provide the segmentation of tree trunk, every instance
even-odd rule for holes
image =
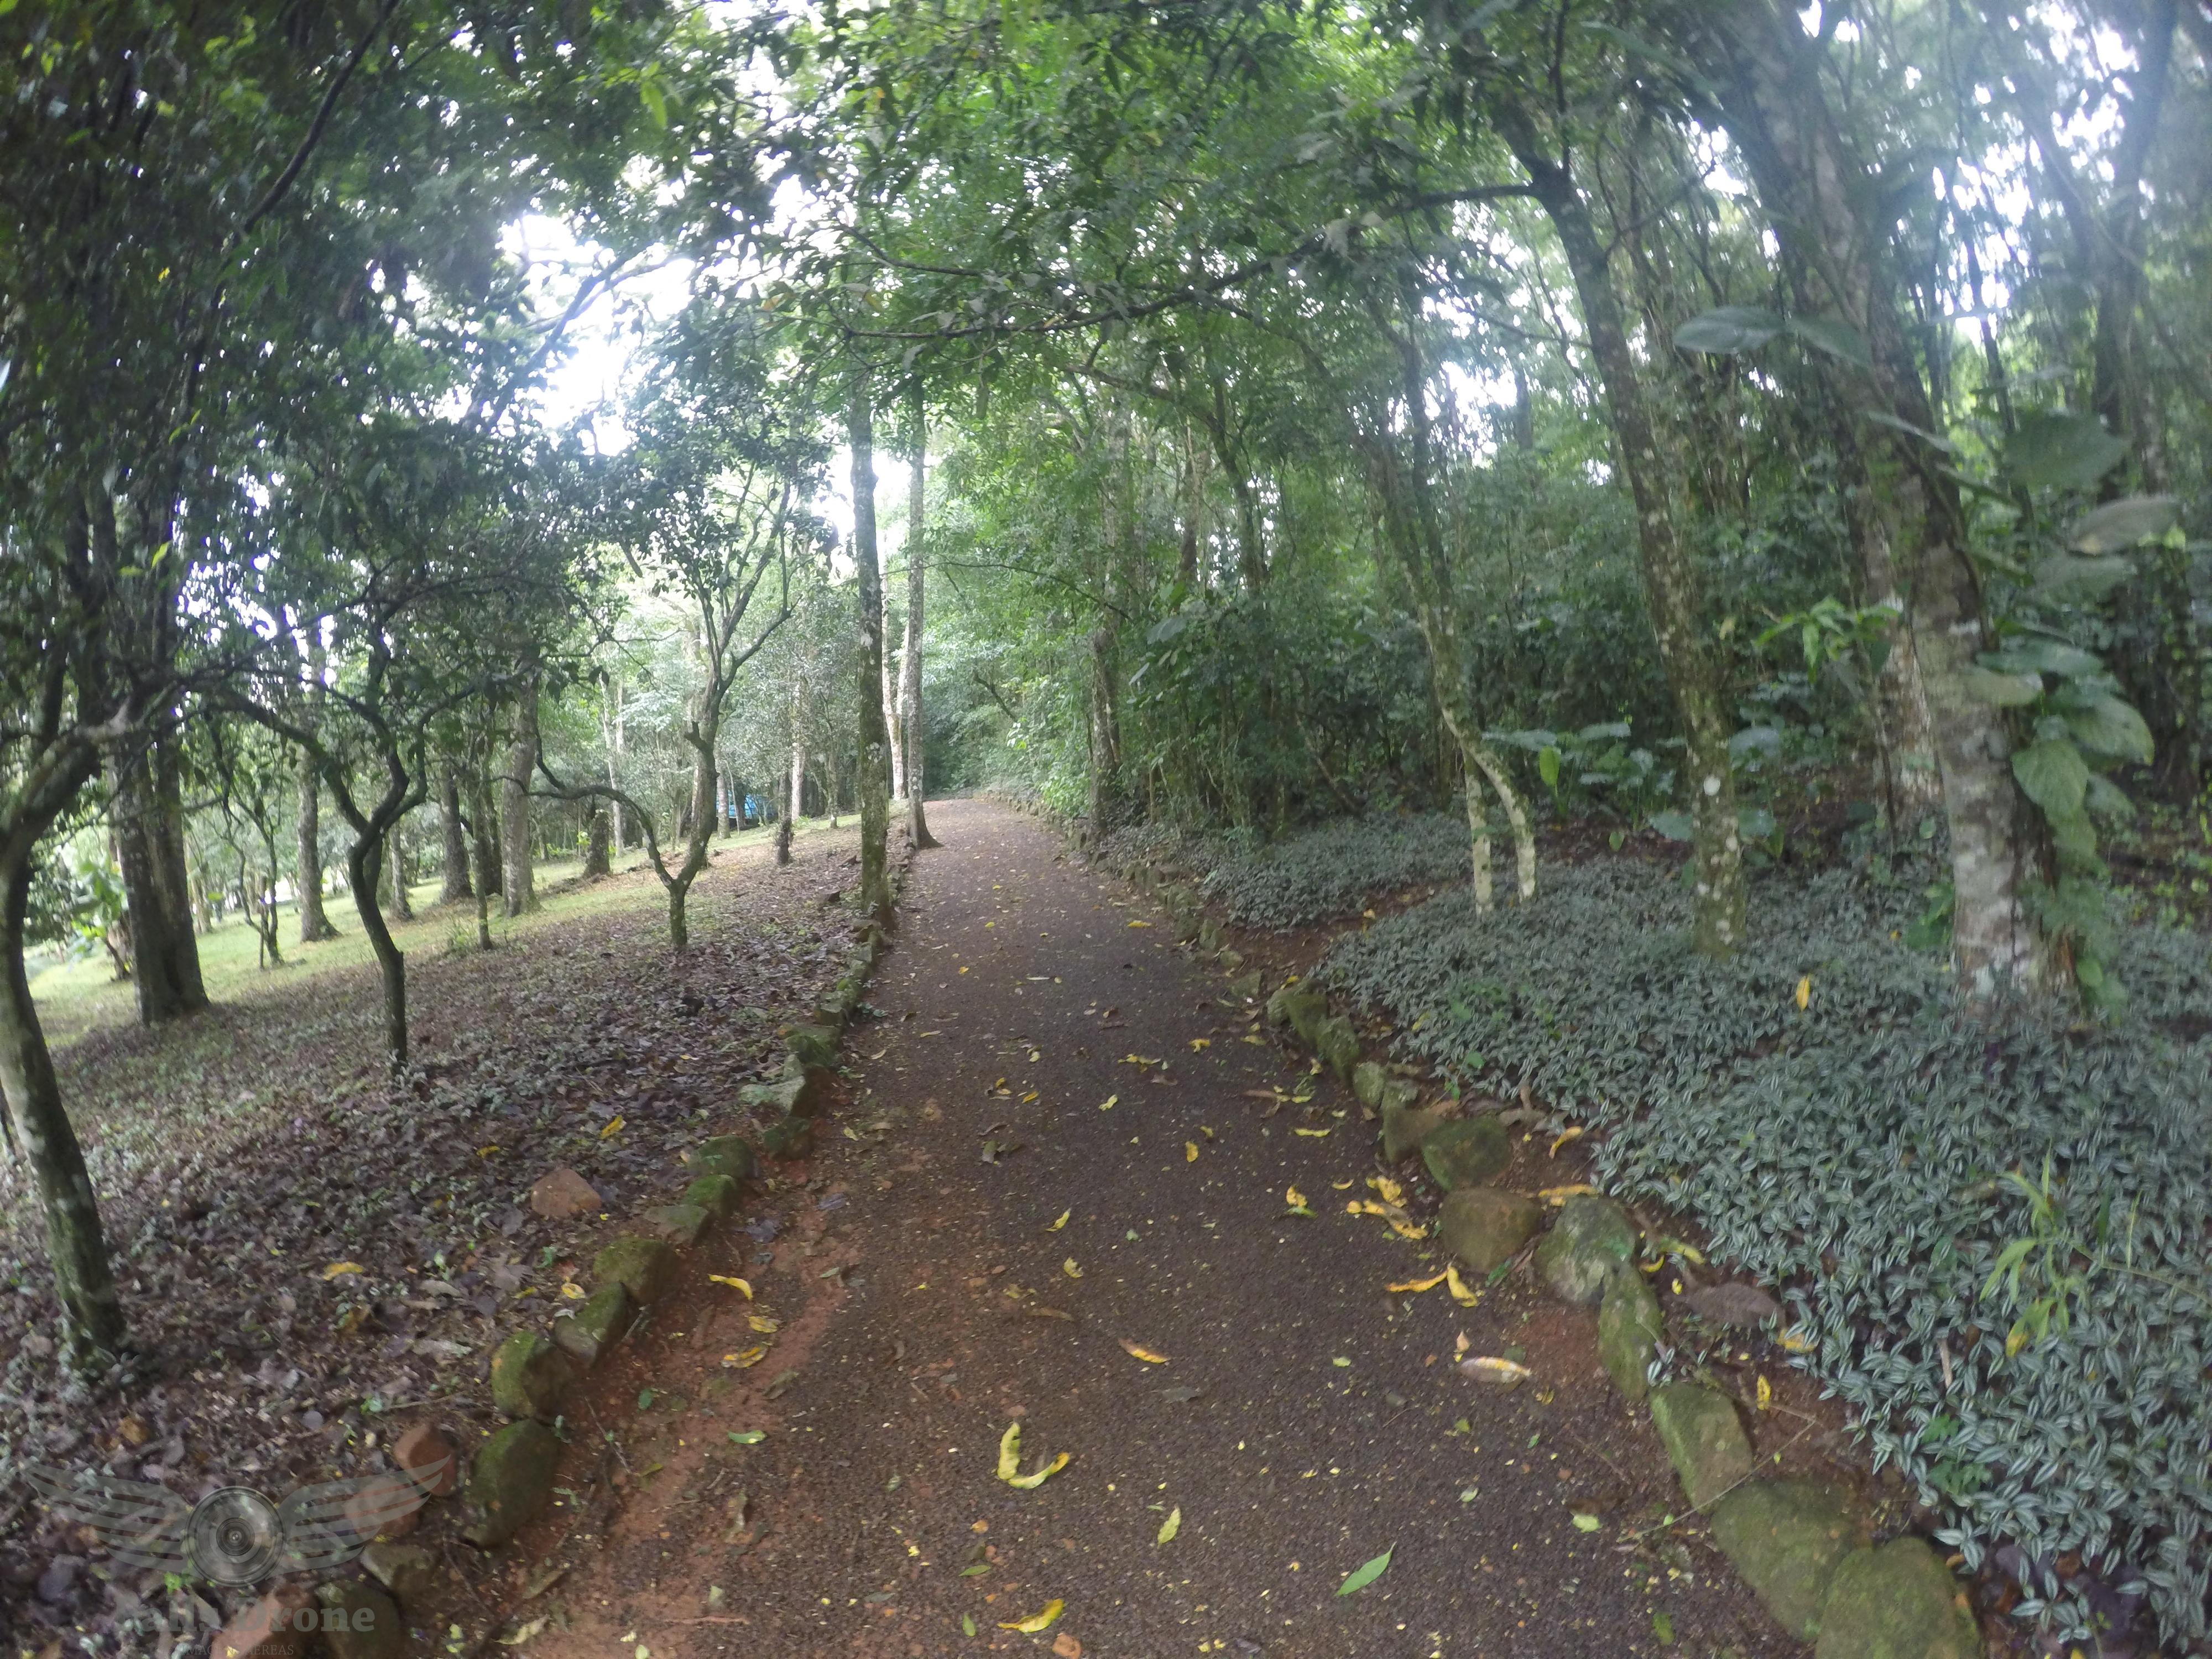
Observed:
[[[356,910],[377,963],[382,988],[388,1063],[394,1073],[404,1069],[410,1056],[404,956],[395,943],[380,911],[377,896],[382,872],[384,837],[380,835],[356,840],[349,849],[348,869]]]
[[[540,908],[535,890],[532,854],[532,821],[528,785],[536,767],[538,742],[538,683],[534,674],[517,691],[514,727],[501,786],[502,877],[501,890],[507,915],[512,918]]]
[[[127,1334],[94,1194],[80,1146],[68,1117],[30,989],[24,961],[25,926],[38,833],[19,823],[0,856],[0,1093],[4,1093],[13,1144],[27,1164],[46,1224],[48,1255],[63,1315],[64,1357],[74,1370],[94,1370],[120,1351]]]
[[[194,933],[184,846],[182,793],[172,744],[163,738],[120,757],[113,771],[116,838],[133,949],[132,980],[142,1023],[151,1026],[207,1007]]]
[[[312,756],[303,750],[298,759],[297,853],[295,871],[299,940],[305,945],[335,938],[337,932],[325,912],[322,880],[323,865],[319,841],[320,776]],[[318,724],[323,694],[324,651],[319,639],[307,652],[310,681],[306,696],[305,722],[312,731]]]
[[[1607,262],[1584,201],[1565,168],[1544,153],[1525,114],[1508,105],[1498,109],[1500,129],[1529,175],[1536,198],[1553,223],[1569,264],[1638,516],[1639,553],[1650,622],[1686,744],[1685,768],[1697,866],[1694,911],[1697,948],[1707,955],[1729,955],[1743,942],[1747,896],[1729,748],[1730,732],[1719,656],[1707,640],[1701,574],[1678,535],[1664,466]]]
[[[394,918],[405,923],[415,919],[408,883],[408,874],[399,826],[395,825],[388,835],[385,861],[387,869],[388,891],[392,912]]]
[[[806,768],[803,684],[794,676],[791,714],[793,736],[786,809],[779,823],[775,843],[775,859],[779,865],[788,865],[796,823],[802,812]]]
[[[851,381],[848,410],[854,525],[853,547],[856,568],[859,635],[859,785],[861,824],[861,901],[863,911],[879,926],[888,927],[891,919],[887,845],[889,805],[889,734],[884,717],[883,603],[875,514],[872,410],[867,374],[856,369]]]
[[[458,769],[449,763],[440,769],[440,808],[442,837],[442,875],[440,903],[447,905],[474,896],[469,867],[469,848],[459,804],[460,793]]]
[[[501,896],[500,827],[481,750],[471,761],[471,834],[474,884],[477,897],[486,904]]]
[[[927,827],[925,809],[925,738],[921,698],[925,582],[926,477],[927,434],[926,407],[917,389],[909,404],[911,465],[907,544],[907,600],[899,692],[900,737],[905,753],[904,785],[908,807],[909,840],[916,849],[939,846]]]
[[[605,803],[595,803],[592,808],[587,823],[583,875],[586,881],[607,877],[612,874],[611,849],[611,832],[610,813]]]
[[[894,663],[894,654],[889,647],[894,628],[886,581],[883,586],[879,636],[884,643],[881,654],[881,690],[886,732],[890,774],[890,797],[893,801],[905,799],[905,756],[899,704],[899,684],[901,675]]]
[[[620,763],[624,751],[625,728],[623,692],[620,680],[610,676],[606,682],[608,714],[606,718],[607,778],[609,787],[621,789]],[[617,799],[608,804],[611,817],[611,845],[617,853],[626,845],[626,828],[623,805]]]
[[[2051,966],[2023,903],[2023,884],[2045,874],[2045,839],[2010,771],[2011,732],[2003,712],[1971,693],[1965,677],[1987,640],[1977,577],[1965,553],[1966,523],[1956,488],[1910,432],[1934,430],[1935,418],[1898,303],[1881,210],[1872,200],[1883,187],[1850,159],[1820,80],[1819,45],[1768,0],[1730,0],[1723,8],[1692,12],[1685,33],[1718,90],[1729,132],[1746,160],[1776,235],[1819,279],[1842,318],[1865,338],[1874,372],[1843,380],[1871,428],[1866,440],[1870,505],[1881,514],[1884,543],[1903,574],[1912,644],[1923,679],[1949,833],[1954,892],[1953,950],[1961,981],[1980,1000],[2005,981],[2042,984]]]

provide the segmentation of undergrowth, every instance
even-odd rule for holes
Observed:
[[[2057,1562],[2077,1550],[2115,1585],[2139,1580],[2168,1639],[2204,1636],[2212,1492],[2207,1242],[2212,1236],[2211,962],[2202,934],[2139,927],[2123,931],[2128,1005],[2094,1024],[2055,1005],[2021,1002],[1980,1018],[1958,1012],[1941,957],[1910,947],[1921,889],[1835,870],[1810,878],[1769,873],[1754,883],[1750,946],[1727,963],[1693,954],[1689,902],[1673,871],[1612,859],[1548,872],[1538,901],[1480,921],[1461,890],[1338,941],[1320,971],[1331,988],[1389,1012],[1408,1048],[1469,1086],[1501,1093],[1523,1082],[1562,1114],[1603,1128],[1597,1170],[1610,1189],[1662,1202],[1706,1227],[1714,1254],[1784,1289],[1807,1350],[1795,1360],[1856,1410],[1878,1462],[1894,1462],[1948,1516],[1941,1536],[1975,1566],[1998,1544],[2018,1546],[2031,1616],[2046,1613],[2069,1639],[2087,1634],[2085,1606],[2059,1583]],[[1306,890],[1303,866],[1285,874],[1286,893]]]
[[[1103,849],[1113,861],[1176,860],[1195,871],[1202,890],[1243,927],[1288,929],[1356,912],[1374,895],[1427,882],[1468,878],[1472,866],[1467,819],[1456,812],[1336,821],[1269,844],[1241,832],[1203,836],[1153,824],[1118,831]]]

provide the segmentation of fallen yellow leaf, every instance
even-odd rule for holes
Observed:
[[[1802,1011],[1808,1006],[1811,980],[1808,975],[1801,978],[1796,986],[1794,998],[1796,1007]]]
[[[1048,1602],[1042,1610],[1030,1618],[1016,1621],[1000,1621],[999,1627],[1024,1633],[1039,1633],[1047,1629],[1060,1618],[1064,1607],[1063,1601],[1055,1599]],[[1132,926],[1144,926],[1148,924],[1133,923]]]
[[[1286,1203],[1293,1209],[1307,1208],[1308,1201],[1304,1194],[1293,1185],[1286,1189],[1285,1197]]]
[[[1131,921],[1127,925],[1131,928],[1146,928],[1152,926],[1150,922],[1140,920],[1135,920]]]
[[[1100,1103],[1098,1109],[1103,1111],[1110,1109],[1118,1103],[1118,1093],[1109,1096],[1103,1102]]]
[[[1073,1210],[1063,1210],[1057,1218],[1043,1230],[1048,1232],[1056,1232],[1063,1229],[1069,1219]]]
[[[1195,1142],[1185,1141],[1186,1162],[1195,1162],[1200,1155],[1199,1148]]]
[[[1163,1545],[1173,1540],[1179,1532],[1181,1519],[1180,1510],[1178,1506],[1171,1510],[1168,1517],[1162,1524],[1157,1534],[1156,1543]]]
[[[1368,1177],[1367,1185],[1377,1193],[1383,1201],[1391,1205],[1402,1205],[1403,1191],[1399,1182],[1388,1176],[1377,1175]]]
[[[1466,1285],[1457,1272],[1455,1264],[1448,1264],[1445,1274],[1447,1290],[1455,1303],[1464,1307],[1472,1307],[1480,1300],[1479,1294]]]
[[[1011,1425],[1001,1439],[998,1464],[998,1478],[1009,1486],[1022,1490],[1033,1489],[1066,1466],[1071,1460],[1070,1455],[1063,1452],[1049,1463],[1026,1475],[1018,1474],[1020,1443],[1020,1426],[1018,1422]]]
[[[1169,1363],[1167,1356],[1141,1346],[1125,1339],[1121,1339],[1119,1345],[1132,1356],[1148,1364],[1163,1364]]]
[[[599,1133],[599,1138],[604,1140],[620,1132],[625,1127],[626,1118],[621,1115],[617,1115],[605,1124]]]
[[[1425,1278],[1390,1284],[1385,1287],[1389,1293],[1415,1293],[1425,1291],[1445,1281],[1452,1270],[1443,1271]]]
[[[1508,1386],[1516,1385],[1534,1374],[1528,1367],[1507,1358],[1486,1356],[1462,1359],[1459,1367],[1462,1373],[1475,1380]]]
[[[1201,1051],[1211,1047],[1210,1039],[1200,1037],[1189,1039],[1189,1048],[1194,1053]]]
[[[1293,1133],[1299,1136],[1310,1138],[1325,1138],[1333,1132],[1328,1128],[1310,1128],[1300,1127],[1294,1128]]]
[[[759,1315],[748,1316],[748,1322],[750,1328],[757,1333],[763,1334],[772,1334],[780,1330],[781,1322],[775,1318]]]
[[[710,1281],[738,1290],[748,1301],[753,1299],[753,1289],[744,1279],[717,1274],[710,1274]]]
[[[768,1356],[769,1349],[765,1345],[754,1346],[739,1352],[724,1355],[722,1363],[726,1367],[739,1369],[750,1368],[758,1364]]]
[[[1802,1353],[1812,1352],[1816,1345],[1814,1339],[1796,1330],[1782,1332],[1776,1340],[1785,1351],[1796,1353]]]
[[[1756,1401],[1758,1409],[1763,1412],[1771,1408],[1772,1402],[1772,1389],[1769,1382],[1762,1374],[1755,1376],[1756,1390]]]
[[[1547,1204],[1560,1205],[1571,1196],[1596,1194],[1599,1189],[1587,1182],[1541,1189],[1537,1196]]]
[[[567,1281],[561,1285],[559,1293],[563,1297],[568,1299],[585,1299],[588,1294],[582,1287],[573,1281]]]
[[[1083,1276],[1083,1273],[1073,1257],[1065,1260],[1062,1265],[1062,1273],[1071,1279],[1080,1279]]]
[[[365,1270],[360,1264],[350,1261],[342,1261],[332,1264],[322,1270],[320,1276],[325,1282],[332,1281],[341,1277],[365,1273]]]
[[[1570,1142],[1582,1137],[1585,1132],[1583,1126],[1571,1126],[1561,1133],[1550,1145],[1549,1155],[1554,1158],[1562,1147]]]

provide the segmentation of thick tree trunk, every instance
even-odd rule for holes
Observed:
[[[1873,373],[1844,379],[1859,418],[1867,419],[1868,502],[1880,514],[1882,539],[1903,577],[1913,652],[1922,675],[1949,834],[1954,890],[1953,950],[1961,980],[1978,999],[2008,980],[2035,986],[2048,978],[2047,951],[2030,923],[2022,890],[2045,872],[2044,836],[2010,772],[2011,731],[2003,712],[1970,693],[1966,675],[1987,641],[1978,580],[1965,552],[1966,523],[1956,488],[1910,432],[1933,430],[1936,420],[1899,307],[1881,208],[1873,198],[1883,187],[1848,155],[1820,79],[1820,46],[1771,0],[1730,0],[1723,7],[1689,13],[1684,33],[1719,92],[1729,132],[1744,155],[1777,235],[1819,280],[1840,316],[1867,341]]]
[[[528,785],[536,767],[538,742],[538,684],[534,675],[518,690],[514,732],[501,785],[502,875],[501,890],[507,916],[514,917],[540,908],[534,885],[532,845],[533,826]]]
[[[891,918],[887,848],[889,804],[889,734],[883,714],[883,599],[878,551],[870,389],[865,372],[855,372],[851,381],[848,410],[854,525],[853,549],[858,579],[859,669],[858,700],[862,909],[879,926],[889,927]]]
[[[469,847],[460,810],[460,790],[457,768],[450,763],[441,769],[439,787],[442,844],[442,865],[440,903],[447,905],[474,896],[469,867]]]
[[[926,408],[918,392],[909,404],[911,461],[907,545],[907,600],[899,692],[900,737],[905,753],[904,780],[911,844],[917,849],[939,846],[926,823],[924,734],[921,695],[926,552],[926,478],[927,434]]]
[[[595,803],[592,808],[587,823],[583,876],[587,880],[608,877],[612,873],[611,848],[611,833],[610,812],[605,803]]]
[[[173,745],[159,738],[119,760],[114,769],[115,835],[133,948],[132,980],[142,1023],[150,1025],[190,1014],[207,1006],[193,927],[184,844],[181,789]]]
[[[312,758],[303,751],[300,757],[296,822],[296,854],[294,872],[300,942],[308,944],[336,937],[337,930],[328,919],[324,899],[319,832],[320,779]]]
[[[63,1315],[62,1342],[66,1362],[79,1371],[97,1369],[121,1349],[127,1334],[94,1194],[80,1146],[68,1117],[30,989],[24,961],[25,927],[37,832],[20,823],[0,853],[0,1081],[14,1146],[27,1164],[45,1222],[49,1259]]]
[[[1743,942],[1747,896],[1729,748],[1730,732],[1721,660],[1707,638],[1700,572],[1677,532],[1666,472],[1606,256],[1581,193],[1565,167],[1543,151],[1525,114],[1505,106],[1499,112],[1500,128],[1529,175],[1536,198],[1554,225],[1575,283],[1588,340],[1605,392],[1620,459],[1637,510],[1642,572],[1651,624],[1686,743],[1685,770],[1697,866],[1694,911],[1697,948],[1709,955],[1729,955]]]
[[[485,905],[501,896],[501,876],[500,853],[500,827],[481,750],[471,761],[471,849],[476,894]]]

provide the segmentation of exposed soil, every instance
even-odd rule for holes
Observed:
[[[1435,1270],[1421,1249],[1346,1206],[1378,1171],[1358,1106],[1171,944],[1158,913],[1117,883],[1068,861],[1044,828],[982,801],[932,807],[945,848],[916,861],[897,940],[870,994],[880,1017],[848,1035],[849,1088],[821,1127],[814,1165],[788,1167],[693,1261],[686,1286],[592,1382],[575,1437],[561,1512],[526,1536],[509,1573],[509,1628],[546,1659],[940,1654],[1042,1650],[1109,1659],[1192,1653],[1283,1656],[1796,1654],[1688,1517],[1658,1442],[1598,1370],[1593,1320],[1508,1277],[1473,1307],[1384,1288]],[[1800,1382],[1774,1371],[1781,1408],[1757,1419],[1760,1451],[1832,1466],[1839,1444]],[[1452,1364],[1462,1336],[1471,1354],[1521,1353],[1535,1380],[1506,1393],[1469,1382]],[[1576,1179],[1573,1152],[1525,1139],[1505,1182],[1533,1189]],[[1065,1451],[1073,1462],[1034,1491],[994,1479],[1000,1435],[1018,1420],[1025,1470]],[[1340,1597],[1345,1576],[1389,1549],[1390,1566],[1365,1590]],[[1043,1635],[1004,1630],[1057,1600],[1066,1612]],[[708,1273],[750,1280],[751,1302]],[[1739,1386],[1764,1374],[1747,1347]],[[1315,1214],[1288,1213],[1294,1186]]]

